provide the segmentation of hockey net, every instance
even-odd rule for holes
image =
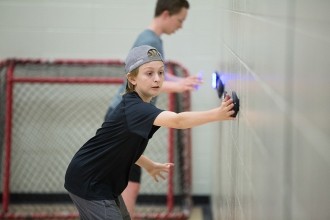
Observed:
[[[0,178],[2,202],[0,217],[6,219],[78,219],[78,214],[63,186],[66,168],[74,153],[93,135],[102,122],[109,104],[123,80],[124,66],[122,61],[112,60],[57,60],[53,61],[37,60],[8,59],[0,62]],[[175,167],[169,174],[167,180],[156,183],[150,176],[143,172],[140,192],[137,204],[135,219],[186,219],[190,216],[191,202],[191,143],[190,130],[179,130],[160,128],[149,142],[145,155],[156,161],[163,162],[175,162]],[[157,106],[162,109],[167,109],[178,112],[190,110],[190,96],[189,92],[177,94],[162,94],[158,97]],[[178,76],[188,76],[187,70],[178,63],[170,61],[166,63],[167,71]]]

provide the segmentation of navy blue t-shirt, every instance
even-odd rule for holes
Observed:
[[[144,151],[147,145],[149,140],[160,127],[153,125],[155,119],[163,110],[157,108],[153,105],[145,102],[139,97],[137,93],[133,92],[124,95],[122,100],[114,110],[110,117],[102,124],[102,127],[97,130],[96,135],[86,142],[78,151],[74,156],[68,167],[65,177],[65,188],[70,192],[82,198],[89,200],[113,199],[118,197],[127,186],[129,173],[132,165],[137,161]]]

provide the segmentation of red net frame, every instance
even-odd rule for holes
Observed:
[[[44,213],[39,211],[26,213],[18,213],[10,210],[11,200],[10,201],[11,193],[10,185],[11,173],[12,133],[13,123],[13,98],[14,100],[13,89],[16,84],[32,84],[36,83],[41,84],[45,83],[56,84],[120,84],[124,81],[122,77],[96,77],[88,76],[68,77],[64,76],[56,77],[50,76],[44,77],[15,76],[15,67],[19,65],[30,64],[72,65],[102,65],[106,66],[119,65],[123,65],[123,61],[113,60],[61,60],[49,61],[45,60],[15,59],[0,61],[1,86],[0,91],[5,100],[0,106],[4,113],[4,125],[2,129],[3,133],[1,141],[3,142],[3,158],[1,178],[2,190],[2,207],[0,217],[6,219],[76,219],[79,214],[75,211],[53,212]],[[173,129],[169,129],[168,136],[168,162],[179,162],[182,170],[180,187],[181,187],[183,196],[180,197],[181,209],[175,211],[176,196],[173,182],[175,178],[173,171],[169,173],[168,180],[168,187],[166,197],[166,211],[154,212],[142,212],[136,211],[135,219],[186,219],[189,217],[192,204],[191,199],[191,136],[190,129],[179,131]],[[190,110],[190,93],[186,92],[181,94],[168,94],[169,104],[169,110],[176,111],[185,111]],[[168,72],[174,75],[183,76],[189,76],[188,72],[183,66],[176,62],[170,61],[166,63]],[[175,160],[175,153],[177,145],[181,145],[180,158]],[[178,107],[177,102],[184,103]]]

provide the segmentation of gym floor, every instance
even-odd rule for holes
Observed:
[[[194,207],[191,213],[189,220],[212,220],[212,214],[210,209],[208,205],[203,205],[205,206],[198,206]]]
[[[197,207],[193,209],[190,217],[189,220],[204,220],[203,217],[203,211],[201,207]]]

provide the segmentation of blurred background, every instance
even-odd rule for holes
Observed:
[[[272,1],[246,0],[190,0],[190,10],[182,29],[172,36],[163,36],[166,59],[178,62],[189,70],[190,74],[203,73],[204,84],[196,91],[191,93],[191,109],[196,111],[209,109],[219,105],[220,100],[211,85],[212,72],[217,71],[223,75],[225,88],[228,92],[236,91],[240,100],[240,111],[236,120],[228,122],[207,124],[192,129],[192,197],[197,198],[206,198],[211,206],[213,219],[287,220],[291,219],[308,220],[312,219],[325,220],[330,219],[330,119],[329,114],[330,70],[330,0],[301,1],[287,0]],[[155,1],[150,0],[0,0],[0,61],[11,58],[52,60],[59,59],[124,59],[138,33],[147,27],[153,15]]]

